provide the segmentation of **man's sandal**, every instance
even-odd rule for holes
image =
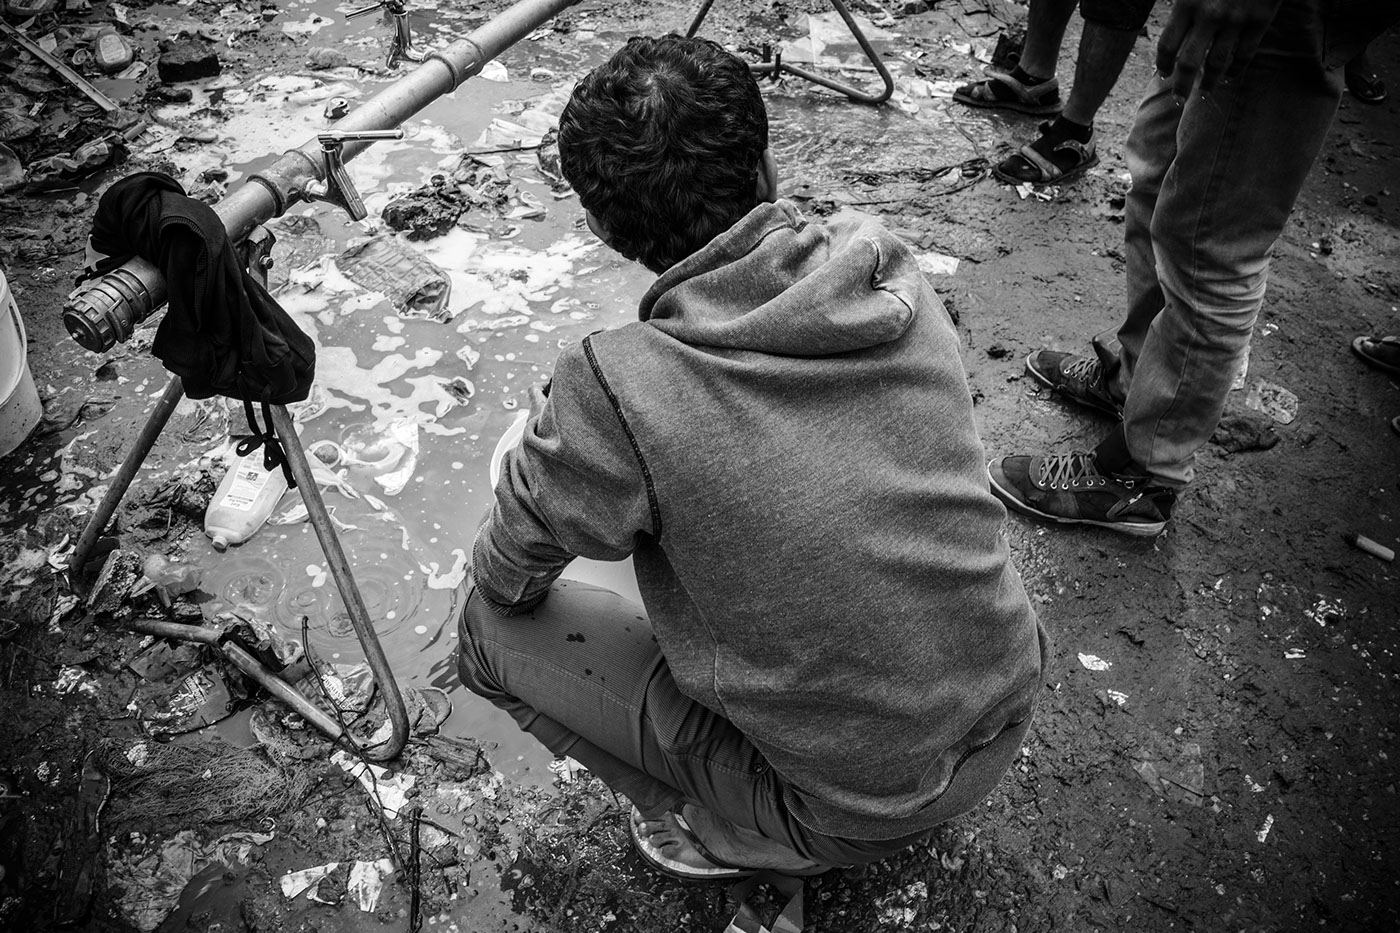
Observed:
[[[695,850],[682,860],[667,854],[649,837],[643,837],[639,828],[644,821],[638,809],[633,806],[629,821],[629,832],[633,846],[644,861],[665,874],[685,880],[700,881],[721,881],[747,878],[757,873],[757,869],[749,869],[729,864],[711,855],[679,813],[669,812],[653,822],[666,822],[670,833]]]
[[[737,865],[716,856],[701,840],[684,813],[690,809],[692,820],[708,816],[706,812],[697,812],[688,805],[679,812],[668,812],[656,820],[644,820],[637,808],[632,808],[629,821],[629,833],[634,848],[645,861],[661,872],[683,880],[706,881],[744,879],[762,872],[791,876],[817,875],[832,867],[809,861],[765,839],[752,853],[755,866]],[[641,829],[643,822],[660,822],[666,824],[666,830],[644,836]],[[774,859],[774,850],[789,853]],[[669,844],[673,851],[662,851]],[[658,836],[668,837],[656,842]]]
[[[1386,336],[1378,339],[1370,336],[1357,336],[1351,344],[1354,353],[1369,365],[1393,377],[1400,378],[1400,338],[1393,336]]]
[[[988,72],[988,79],[961,87],[954,91],[953,98],[956,102],[975,107],[1008,110],[1031,115],[1056,115],[1063,108],[1058,93],[1059,84],[1057,78],[1052,78],[1040,84],[1025,85],[1008,74],[999,72]]]
[[[998,179],[1011,184],[1046,184],[1067,182],[1080,176],[1099,163],[1096,151],[1096,134],[1092,133],[1086,144],[1075,140],[1064,140],[1050,150],[1049,157],[1035,148],[1048,135],[1049,123],[1041,123],[1041,138],[1030,144],[1023,145],[1017,153],[993,167],[993,173]],[[1058,164],[1051,159],[1060,152],[1068,153],[1071,158],[1063,164]]]

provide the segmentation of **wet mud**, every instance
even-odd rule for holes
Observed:
[[[89,897],[70,929],[407,930],[413,907],[409,875],[362,867],[408,855],[417,804],[423,930],[721,930],[734,910],[722,885],[685,886],[648,872],[626,840],[626,802],[523,739],[511,721],[460,689],[451,659],[471,534],[490,501],[490,455],[564,345],[630,319],[650,276],[597,245],[537,150],[574,79],[629,35],[684,28],[686,5],[582,3],[502,56],[497,66],[411,119],[404,140],[377,143],[348,166],[370,214],[357,224],[326,204],[300,205],[276,221],[271,286],[318,346],[317,393],[293,409],[380,640],[403,686],[446,690],[453,708],[434,736],[417,737],[371,798],[322,741],[268,699],[182,741],[230,769],[250,753],[266,766],[266,814],[187,820],[139,813],[136,785],[118,781],[93,822],[83,762],[117,755],[131,774],[151,738],[129,705],[142,683],[128,665],[142,645],[73,603],[48,559],[75,536],[168,379],[149,351],[154,319],[107,355],[88,354],[66,337],[58,319],[100,186],[129,169],[162,167],[213,198],[326,126],[332,98],[361,101],[385,85],[384,29],[322,0],[258,9],[133,5],[125,16],[152,24],[141,56],[182,23],[222,29],[223,74],[188,84],[191,100],[150,104],[151,130],[132,145],[129,163],[66,192],[0,197],[0,257],[29,329],[29,359],[45,408],[44,423],[0,469],[1,687],[5,700],[0,901],[15,929],[57,929],[53,904]],[[1008,518],[1011,548],[1057,650],[1024,754],[988,801],[896,859],[807,881],[809,930],[1374,930],[1398,925],[1394,738],[1398,607],[1395,568],[1344,543],[1352,532],[1396,548],[1397,386],[1351,356],[1351,337],[1400,327],[1400,104],[1366,107],[1347,97],[1277,251],[1246,377],[1166,535],[1147,541]],[[1163,18],[1159,10],[1098,122],[1101,165],[1072,185],[1023,192],[992,180],[987,168],[1033,135],[1035,121],[957,108],[948,95],[991,60],[1003,22],[1023,21],[1023,6],[960,3],[904,15],[857,3],[898,83],[889,106],[865,108],[791,78],[764,85],[785,194],[815,217],[857,211],[879,217],[913,246],[964,335],[963,360],[988,456],[1092,446],[1108,425],[1058,403],[1023,374],[1023,357],[1041,345],[1075,350],[1116,321],[1123,299],[1123,145]],[[362,657],[316,538],[290,495],[249,543],[216,553],[198,525],[243,417],[223,401],[183,402],[144,467],[115,526],[120,542],[193,567],[199,590],[166,602],[150,591],[130,608],[193,621],[233,612],[299,640],[303,615],[317,660],[348,666]],[[432,190],[434,176],[467,179],[476,193],[442,236],[405,240],[451,284],[445,303],[426,314],[358,282],[346,251],[393,232],[382,219],[389,204]],[[866,86],[877,80],[857,49],[818,18],[823,4],[718,3],[702,31],[757,59],[768,43]],[[486,20],[503,3],[413,7],[419,44],[442,42]],[[1391,33],[1372,49],[1381,73],[1400,87],[1400,41]],[[386,841],[376,813],[383,794],[409,787]],[[288,897],[286,875],[335,862],[323,880]],[[140,93],[150,79],[99,79],[98,87],[117,98]],[[172,793],[198,794],[202,771],[190,764]],[[1061,78],[1072,75],[1078,20],[1063,46]],[[74,871],[94,866],[87,896]]]

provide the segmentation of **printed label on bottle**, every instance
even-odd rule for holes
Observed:
[[[223,500],[223,504],[232,509],[243,511],[251,511],[259,495],[271,478],[272,472],[242,465],[237,470],[235,478]]]

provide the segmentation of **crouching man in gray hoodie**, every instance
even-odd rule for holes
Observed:
[[[954,326],[905,245],[873,221],[817,224],[780,199],[760,91],[745,64],[710,41],[672,37],[634,40],[580,82],[559,123],[562,166],[599,238],[659,275],[631,324],[593,334],[562,353],[518,447],[505,458],[493,508],[473,544],[473,587],[462,617],[459,667],[464,684],[508,712],[556,755],[571,755],[633,804],[632,841],[654,866],[688,879],[737,877],[763,867],[798,874],[885,858],[980,802],[1020,752],[1041,685],[1048,644],[1000,533],[1005,511],[989,490]],[[616,561],[632,554],[645,609],[605,590],[557,579],[574,556]]]

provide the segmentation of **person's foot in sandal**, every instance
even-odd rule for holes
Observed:
[[[1041,124],[1039,137],[993,168],[993,174],[1001,180],[1013,184],[1031,183],[1036,184],[1064,183],[1078,177],[1098,163],[1094,127],[1072,122],[1061,116],[1052,122],[1046,121]]]
[[[972,107],[1006,110],[1038,116],[1058,114],[1062,108],[1058,78],[1029,75],[1018,66],[1010,73],[990,72],[987,79],[960,87],[954,91],[953,100]]]
[[[1393,377],[1400,378],[1400,338],[1388,336],[1378,338],[1370,336],[1357,336],[1351,344],[1354,353],[1369,365]]]
[[[664,873],[687,880],[727,880],[747,877],[761,870],[770,870],[785,874],[808,875],[824,872],[831,867],[802,857],[796,852],[752,831],[741,828],[702,808],[686,804],[679,813],[669,812],[654,820],[645,820],[635,806],[630,813],[630,834],[634,846],[643,859]]]

